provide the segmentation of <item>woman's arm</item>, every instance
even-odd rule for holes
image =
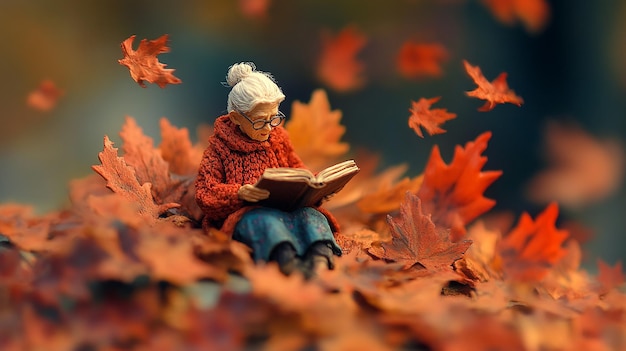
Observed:
[[[196,201],[209,220],[217,222],[221,222],[232,213],[243,207],[244,203],[237,195],[241,184],[225,184],[226,177],[223,164],[221,159],[213,147],[209,146],[205,151],[201,162],[199,172],[196,181]]]

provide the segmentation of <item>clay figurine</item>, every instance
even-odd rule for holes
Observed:
[[[269,73],[258,71],[253,63],[244,62],[232,65],[228,70],[226,83],[231,87],[227,103],[227,114],[217,118],[214,123],[214,133],[209,139],[209,144],[203,155],[196,183],[196,200],[204,213],[203,228],[216,228],[249,246],[256,261],[275,261],[283,273],[288,275],[295,271],[301,271],[308,279],[321,267],[334,268],[333,257],[340,256],[342,252],[335,239],[339,229],[336,219],[322,207],[305,207],[289,212],[259,205],[258,202],[268,197],[270,193],[253,185],[267,167],[284,167],[305,168],[304,164],[294,150],[287,132],[282,126],[285,116],[279,109],[279,105],[286,97]]]

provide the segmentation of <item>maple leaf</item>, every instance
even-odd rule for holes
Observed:
[[[496,104],[510,103],[519,106],[523,104],[523,99],[515,94],[515,92],[509,88],[506,80],[507,74],[504,72],[499,75],[494,81],[490,82],[483,76],[481,69],[477,66],[473,66],[465,60],[463,61],[466,71],[473,80],[478,86],[474,91],[465,92],[468,96],[486,100],[486,103],[478,109],[478,111],[485,112],[492,110]]]
[[[43,80],[39,85],[36,90],[32,91],[27,98],[27,105],[32,108],[44,112],[49,111],[55,107],[59,98],[65,93],[57,87],[55,83],[51,80]]]
[[[492,171],[480,172],[488,158],[480,155],[486,149],[488,140],[492,137],[490,132],[485,132],[477,137],[475,141],[466,143],[465,148],[456,145],[452,162],[448,165],[442,160],[438,146],[434,146],[432,150],[424,172],[424,179],[421,187],[417,194],[423,202],[426,213],[431,213],[436,224],[451,229],[453,240],[459,239],[466,231],[464,226],[482,214],[489,210],[495,205],[495,201],[484,197],[483,192],[503,173],[499,171]]]
[[[408,192],[401,206],[399,219],[388,216],[388,221],[392,230],[392,242],[383,242],[378,246],[373,246],[368,249],[369,253],[377,257],[404,264],[406,270],[417,263],[430,270],[436,270],[451,266],[455,260],[459,259],[472,243],[466,240],[453,243],[450,239],[448,230],[437,228],[431,219],[431,215],[423,215],[420,197]]]
[[[401,75],[407,78],[434,77],[440,77],[443,73],[441,66],[442,62],[446,61],[449,56],[448,51],[440,44],[435,43],[431,44],[415,43],[411,41],[407,41],[401,46],[397,59],[397,68]]]
[[[152,194],[150,183],[139,184],[134,169],[127,164],[123,158],[117,156],[117,148],[113,147],[113,143],[106,135],[104,138],[104,150],[97,155],[102,165],[95,165],[91,167],[107,181],[107,187],[113,191],[121,195],[128,200],[139,205],[138,212],[152,218],[156,218],[162,213],[178,205],[169,203],[160,205],[155,203]]]
[[[421,98],[416,102],[412,100],[412,106],[409,110],[411,114],[408,121],[409,127],[415,131],[419,137],[424,138],[420,127],[424,128],[428,133],[430,135],[441,134],[447,132],[439,126],[449,120],[456,118],[456,114],[447,112],[447,109],[431,109],[431,105],[439,101],[440,97],[429,98],[431,99]]]
[[[127,116],[125,123],[121,130],[120,135],[123,141],[124,159],[128,164],[134,168],[139,184],[151,183],[151,190],[154,201],[158,204],[172,203],[172,207],[176,207],[190,217],[198,220],[202,213],[195,200],[195,191],[194,182],[199,163],[194,167],[190,157],[199,157],[192,154],[191,143],[188,138],[188,133],[184,130],[180,131],[170,125],[165,119],[161,119],[161,129],[162,138],[165,143],[160,150],[154,147],[152,138],[144,135],[142,130],[131,116]],[[164,149],[168,157],[173,160],[177,171],[192,172],[186,175],[173,177],[170,173],[171,167],[162,155]]]
[[[461,259],[454,262],[455,271],[459,271],[472,280],[487,281],[496,275],[494,271],[493,264],[496,252],[496,245],[501,236],[499,232],[486,229],[484,221],[477,221],[468,231],[467,239],[472,241],[472,244]]]
[[[605,293],[611,290],[620,286],[626,281],[626,277],[622,271],[622,263],[623,262],[619,261],[612,267],[602,260],[598,258],[597,265],[599,273],[597,279],[601,287],[600,292]]]
[[[362,34],[353,26],[347,26],[337,36],[333,37],[327,34],[323,36],[321,53],[319,59],[317,67],[317,74],[319,79],[333,89],[340,92],[345,92],[358,89],[364,85],[365,81],[361,75],[364,68],[364,64],[358,61],[356,57],[359,52],[365,45],[367,41],[366,37]]]
[[[482,0],[485,5],[500,22],[509,25],[515,24],[516,20],[520,20],[525,26],[528,31],[532,33],[536,33],[542,30],[546,25],[550,16],[550,8],[546,0]]]
[[[626,167],[626,158],[621,143],[611,139],[602,140],[591,135],[577,125],[551,121],[545,127],[546,154],[550,167],[534,176],[530,181],[527,188],[527,196],[532,200],[538,203],[556,201],[562,205],[576,208],[599,201],[613,194],[623,182],[623,178]]]
[[[377,179],[382,180],[378,184],[377,190],[362,197],[357,203],[358,208],[365,213],[378,214],[385,214],[396,211],[399,209],[406,192],[416,193],[421,187],[423,180],[423,174],[413,178],[405,177],[393,184],[389,183],[385,184],[385,178],[392,174],[393,168],[391,168],[382,173]]]
[[[555,202],[551,204],[533,220],[527,212],[522,214],[516,226],[503,239],[498,246],[498,253],[502,261],[502,270],[513,279],[523,281],[539,281],[546,276],[549,270],[566,252],[562,245],[569,235],[567,231],[557,229],[555,225],[558,214],[558,206]]]
[[[289,134],[295,151],[309,168],[316,170],[332,164],[338,157],[346,153],[349,148],[349,144],[340,141],[345,131],[345,127],[340,124],[342,114],[340,110],[331,110],[326,92],[319,88],[312,93],[310,102],[306,104],[295,100],[292,105],[291,119],[286,123],[285,128]]]
[[[159,147],[162,158],[169,166],[169,171],[174,174],[181,175],[195,175],[198,171],[204,147],[194,147],[191,142],[189,136],[189,132],[187,128],[177,128],[170,123],[166,118],[160,118],[161,139],[161,143]]]
[[[124,58],[117,60],[120,64],[128,67],[132,78],[142,87],[146,87],[144,81],[151,83],[156,83],[159,87],[163,88],[168,84],[180,84],[181,80],[173,75],[174,69],[165,69],[166,65],[158,61],[157,55],[169,52],[171,48],[167,47],[168,35],[166,34],[154,40],[142,39],[136,51],[131,48],[136,35],[133,35],[122,42],[121,47]]]
[[[256,19],[262,19],[267,17],[268,8],[271,4],[271,0],[239,0],[239,7],[243,15],[249,18]]]
[[[163,159],[159,150],[154,148],[152,138],[146,136],[133,118],[127,115],[124,124],[119,134],[123,142],[122,147],[125,162],[134,168],[135,174],[140,184],[150,183],[152,194],[157,203],[161,202],[166,193],[172,181],[170,177],[168,163]]]

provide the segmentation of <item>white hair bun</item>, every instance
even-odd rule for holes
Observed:
[[[226,82],[230,87],[234,87],[238,83],[249,75],[256,70],[255,64],[251,62],[244,62],[238,63],[230,66],[226,77]]]

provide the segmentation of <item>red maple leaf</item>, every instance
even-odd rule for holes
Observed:
[[[439,126],[446,121],[456,118],[457,115],[449,112],[445,109],[431,109],[431,105],[439,101],[440,97],[435,97],[429,99],[423,98],[416,102],[412,100],[412,107],[408,110],[412,113],[408,120],[409,125],[417,134],[419,136],[423,138],[423,134],[420,127],[424,128],[428,133],[430,135],[441,134],[447,132]]]
[[[122,42],[121,46],[124,57],[118,60],[120,64],[128,67],[132,78],[142,87],[146,87],[144,81],[158,84],[162,89],[168,84],[180,84],[181,80],[173,75],[174,69],[165,69],[166,65],[158,61],[157,54],[166,53],[171,50],[167,45],[168,35],[166,34],[155,40],[150,40],[142,39],[136,51],[132,49],[132,44],[135,38],[135,34]]]
[[[468,96],[486,100],[486,103],[477,110],[484,112],[492,110],[496,104],[510,103],[519,106],[523,103],[523,99],[516,95],[514,91],[510,89],[506,81],[507,73],[505,72],[501,73],[494,81],[490,82],[483,75],[479,66],[473,66],[464,60],[463,62],[466,70],[469,75],[478,86],[474,91],[465,92]]]
[[[406,78],[435,77],[439,77],[444,73],[440,65],[448,59],[449,55],[446,49],[440,44],[435,43],[431,44],[415,43],[411,41],[407,41],[402,46],[399,51],[397,59],[397,67],[400,74]]]
[[[434,146],[424,172],[424,180],[417,194],[423,201],[426,213],[431,213],[435,224],[451,229],[452,240],[457,240],[466,233],[465,225],[490,209],[495,205],[495,201],[483,196],[483,192],[501,175],[502,171],[480,171],[488,158],[480,155],[486,149],[488,141],[491,137],[491,132],[485,132],[477,137],[475,141],[467,143],[464,148],[457,144],[452,162],[448,165],[442,160],[438,146]]]
[[[422,210],[422,205],[419,197],[408,192],[401,206],[399,219],[388,216],[388,221],[392,230],[392,240],[388,242],[383,242],[378,245],[374,245],[368,249],[369,253],[377,257],[397,262],[403,264],[405,269],[409,268],[417,263],[430,270],[436,270],[452,265],[455,260],[459,259],[471,244],[471,241],[466,240],[452,243],[448,230],[436,227],[431,219],[431,215],[425,215]]]
[[[498,245],[498,251],[502,261],[502,270],[512,279],[523,281],[539,281],[547,274],[549,270],[566,252],[562,245],[569,235],[568,231],[557,229],[555,225],[558,214],[558,206],[555,202],[551,204],[533,220],[527,212],[522,214],[517,225],[511,231]]]
[[[363,64],[357,60],[356,56],[365,45],[367,40],[365,36],[359,32],[355,27],[349,26],[344,29],[336,36],[325,35],[323,38],[321,54],[318,62],[317,71],[318,78],[334,90],[343,92],[357,89],[364,85],[364,79],[361,74],[364,68]]]
[[[515,24],[516,20],[521,21],[529,32],[535,33],[541,31],[545,26],[550,16],[550,7],[546,0],[482,0],[485,5],[500,22],[509,25]]]

